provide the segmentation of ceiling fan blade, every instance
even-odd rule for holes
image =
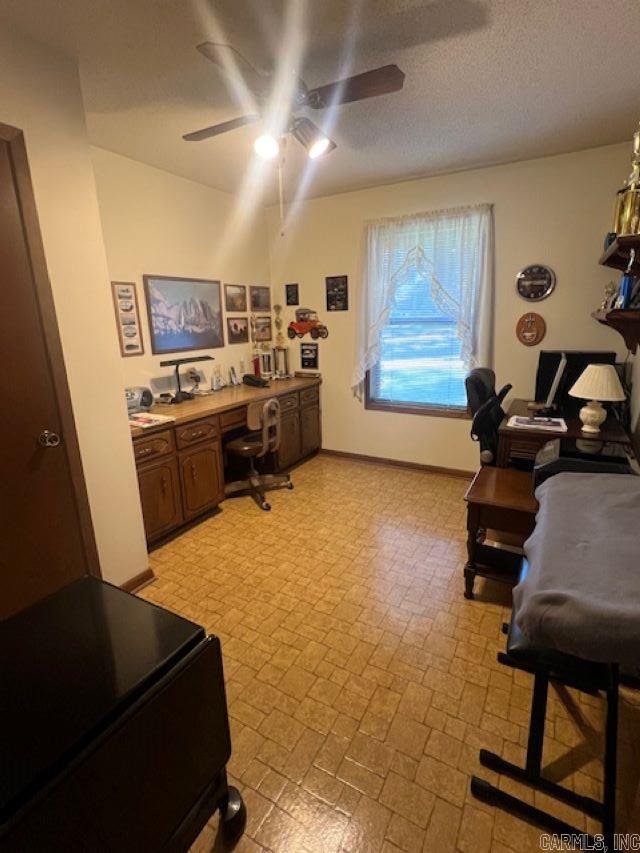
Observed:
[[[197,50],[227,74],[233,66],[237,67],[249,90],[259,97],[265,97],[269,92],[271,80],[269,76],[262,73],[255,68],[240,52],[230,45],[210,42],[205,42],[197,45]]]
[[[211,138],[259,120],[261,116],[257,115],[246,115],[184,135],[183,140],[191,142],[200,141]]]
[[[395,64],[391,64],[312,89],[308,92],[306,104],[314,109],[322,109],[334,103],[339,104],[347,103],[390,93],[401,90],[403,86],[405,75]]]

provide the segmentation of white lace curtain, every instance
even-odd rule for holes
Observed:
[[[491,366],[492,358],[493,272],[493,217],[491,204],[449,209],[368,222],[365,226],[361,280],[358,305],[356,358],[351,385],[358,393],[366,374],[379,362],[381,332],[385,328],[393,305],[397,285],[408,271],[415,271],[444,315],[455,319],[463,360],[469,369],[476,366]]]

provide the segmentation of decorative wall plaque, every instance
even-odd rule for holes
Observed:
[[[526,312],[518,321],[516,328],[516,335],[519,341],[526,346],[533,346],[539,344],[544,338],[546,331],[546,323],[542,316],[536,313],[530,312]]]

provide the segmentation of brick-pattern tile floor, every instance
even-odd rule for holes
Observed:
[[[497,664],[496,653],[505,644],[499,628],[508,615],[509,590],[477,580],[477,601],[462,598],[465,533],[464,479],[318,456],[293,472],[294,490],[271,493],[272,512],[262,513],[248,497],[226,501],[221,512],[150,555],[157,580],[140,594],[201,624],[221,638],[232,732],[231,780],[242,790],[248,810],[247,830],[237,851],[287,853],[421,853],[474,853],[540,850],[539,829],[473,799],[469,790],[469,775],[479,770],[478,751],[482,746],[522,763],[526,742],[532,678]],[[551,690],[544,756],[548,775],[582,793],[600,797],[602,705],[598,699],[566,690]],[[623,690],[620,733],[619,806],[621,829],[639,831],[635,799],[640,763],[640,711],[638,694]],[[547,799],[503,778],[500,784],[586,829],[598,829],[570,808],[551,804]],[[198,853],[218,847],[216,817],[193,845]],[[482,767],[481,775],[497,783],[497,777]]]

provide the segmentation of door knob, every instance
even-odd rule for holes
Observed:
[[[44,429],[38,437],[38,441],[41,446],[45,448],[56,447],[60,445],[61,441],[60,436],[56,433],[52,431]]]

